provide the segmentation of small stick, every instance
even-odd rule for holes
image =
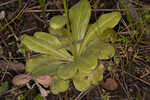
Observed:
[[[142,7],[144,8],[133,8],[119,9],[95,9],[97,10],[92,9],[92,11],[98,11],[96,12],[102,11],[108,11],[106,12],[114,11],[124,11],[135,10],[139,11],[144,10],[150,10],[150,8],[146,7]],[[28,8],[24,10],[24,13],[33,13],[34,12],[35,13],[42,12],[42,10],[35,10]],[[65,11],[63,9],[47,9],[46,12],[56,12]]]
[[[150,85],[150,83],[145,81],[144,80],[132,75],[132,74],[129,73],[125,71],[123,71],[124,73],[132,77],[133,78],[134,78],[148,85],[149,87]]]
[[[148,72],[140,76],[140,78],[143,78],[149,75],[150,73],[150,72]]]
[[[8,2],[2,3],[1,2],[0,6],[4,6],[10,4],[10,3],[18,1],[19,0],[9,0]]]

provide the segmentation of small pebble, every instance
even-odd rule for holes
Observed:
[[[5,11],[1,11],[0,14],[0,20],[4,19],[5,17]]]

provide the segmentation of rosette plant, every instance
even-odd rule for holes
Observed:
[[[115,55],[115,49],[109,43],[114,41],[116,34],[113,29],[120,20],[122,15],[118,12],[114,12],[103,14],[99,17],[95,23],[89,24],[91,13],[91,8],[88,0],[82,0],[68,10],[69,12],[68,16],[60,15],[55,16],[50,19],[49,33],[41,32],[35,32],[34,36],[24,35],[22,39],[22,43],[31,50],[36,52],[41,53],[41,55],[27,60],[26,67],[26,71],[32,75],[32,76],[49,75],[53,77],[53,82],[50,86],[50,90],[55,94],[66,91],[69,87],[69,83],[72,81],[76,89],[80,91],[86,89],[91,85],[95,85],[104,78],[103,77],[104,66],[102,63],[98,63],[98,59],[109,59]],[[66,28],[66,25],[70,26]]]

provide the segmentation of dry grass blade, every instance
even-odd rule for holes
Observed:
[[[144,83],[149,86],[150,86],[150,83],[145,81],[144,80],[137,77],[125,71],[124,72],[124,73],[132,77],[133,78],[134,78]]]
[[[8,64],[7,62],[0,60],[0,69],[4,69],[11,70],[18,72],[23,71],[25,70],[24,66],[25,65],[21,63],[15,64]]]
[[[10,1],[3,3],[0,4],[0,6],[4,6],[17,1],[19,0],[10,0]]]
[[[97,10],[93,9],[92,10],[93,12],[97,11],[96,12],[104,11],[108,12],[113,11],[122,11],[120,12],[133,10],[142,11],[149,11],[150,9],[149,7],[144,7],[146,8],[135,8],[121,9],[95,9]],[[35,13],[42,12],[42,10],[38,10],[38,9],[35,10],[33,9],[28,8],[23,11],[26,13],[33,13],[34,12]],[[44,12],[61,12],[65,10],[62,9],[48,9]]]

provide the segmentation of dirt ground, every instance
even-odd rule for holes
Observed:
[[[112,59],[100,61],[106,65],[104,75],[104,81],[100,82],[98,86],[92,86],[90,90],[88,91],[79,92],[71,85],[67,92],[61,93],[57,95],[49,94],[46,100],[109,100],[150,100],[150,20],[148,21],[144,19],[144,16],[150,15],[150,0],[89,0],[92,8],[92,13],[90,23],[95,22],[97,17],[104,13],[118,11],[123,15],[121,22],[114,28],[117,33],[119,41],[113,45],[116,49],[116,55]],[[25,60],[27,57],[19,51],[20,49],[19,45],[21,41],[21,37],[24,33],[32,36],[35,32],[39,31],[48,32],[49,23],[49,19],[55,15],[64,14],[63,4],[62,0],[46,0],[46,7],[47,9],[45,13],[43,13],[40,7],[38,0],[0,0],[0,56],[0,85],[7,81],[8,83],[8,90],[1,94],[0,95],[0,100],[33,100],[33,96],[34,97],[39,94],[39,90],[37,88],[29,89],[25,86],[19,87],[15,87],[11,82],[14,76],[23,73],[25,73],[24,69],[24,65],[27,64]],[[68,8],[76,4],[80,0],[67,0],[68,4]]]

